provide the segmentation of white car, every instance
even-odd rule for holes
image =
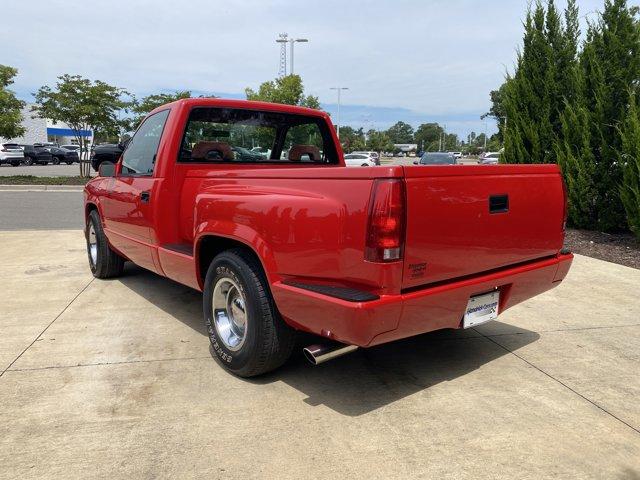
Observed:
[[[379,152],[371,151],[354,151],[356,152],[351,152],[351,154],[364,155],[366,155],[374,159],[376,165],[380,165],[380,157],[378,153]]]
[[[479,164],[484,165],[494,165],[499,163],[500,156],[500,152],[489,152],[483,156],[479,161]]]
[[[377,164],[374,158],[369,155],[363,153],[361,154],[352,153],[344,156],[344,159],[347,167],[361,167],[376,166]]]
[[[452,155],[457,159],[461,159],[463,156],[462,152],[447,152]]]
[[[0,165],[5,163],[16,167],[24,162],[24,153],[22,148],[17,144],[6,143],[1,146],[0,151]]]

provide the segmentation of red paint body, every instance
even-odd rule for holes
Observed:
[[[369,346],[442,328],[459,328],[469,296],[500,288],[501,311],[556,286],[567,274],[573,255],[560,253],[564,237],[563,226],[564,194],[560,173],[556,165],[433,166],[345,168],[339,143],[331,127],[340,159],[340,165],[286,164],[193,164],[176,162],[184,129],[191,108],[207,106],[285,112],[319,117],[330,123],[324,112],[282,105],[214,99],[188,99],[162,107],[171,109],[158,149],[155,170],[152,176],[95,178],[85,186],[86,209],[98,208],[111,246],[136,264],[201,291],[204,273],[199,269],[203,238],[214,237],[213,243],[229,239],[251,248],[262,262],[276,305],[286,322],[297,328],[350,344]],[[372,188],[377,179],[398,179],[405,184],[404,260],[385,263],[365,261],[365,248]],[[376,301],[350,302],[291,286],[291,282],[349,287],[380,296]],[[489,195],[509,194],[509,212],[491,216],[488,206]],[[150,191],[150,202],[141,203],[140,192]]]

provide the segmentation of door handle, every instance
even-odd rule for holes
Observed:
[[[150,192],[148,191],[142,191],[140,195],[141,202],[145,203],[149,203],[150,199]]]

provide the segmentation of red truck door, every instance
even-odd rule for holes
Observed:
[[[153,176],[158,148],[169,110],[165,110],[149,116],[139,128],[122,155],[120,172],[115,178],[111,191],[103,198],[102,207],[105,226],[110,241],[114,247],[120,251],[136,264],[153,271],[159,271],[153,259],[154,238],[152,231],[154,225],[153,208],[155,186],[161,180]]]

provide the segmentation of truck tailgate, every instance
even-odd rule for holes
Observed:
[[[407,289],[490,271],[499,268],[557,254],[563,244],[564,192],[560,172],[556,165],[498,165],[494,166],[425,166],[405,167],[407,206],[407,225],[402,289]]]

